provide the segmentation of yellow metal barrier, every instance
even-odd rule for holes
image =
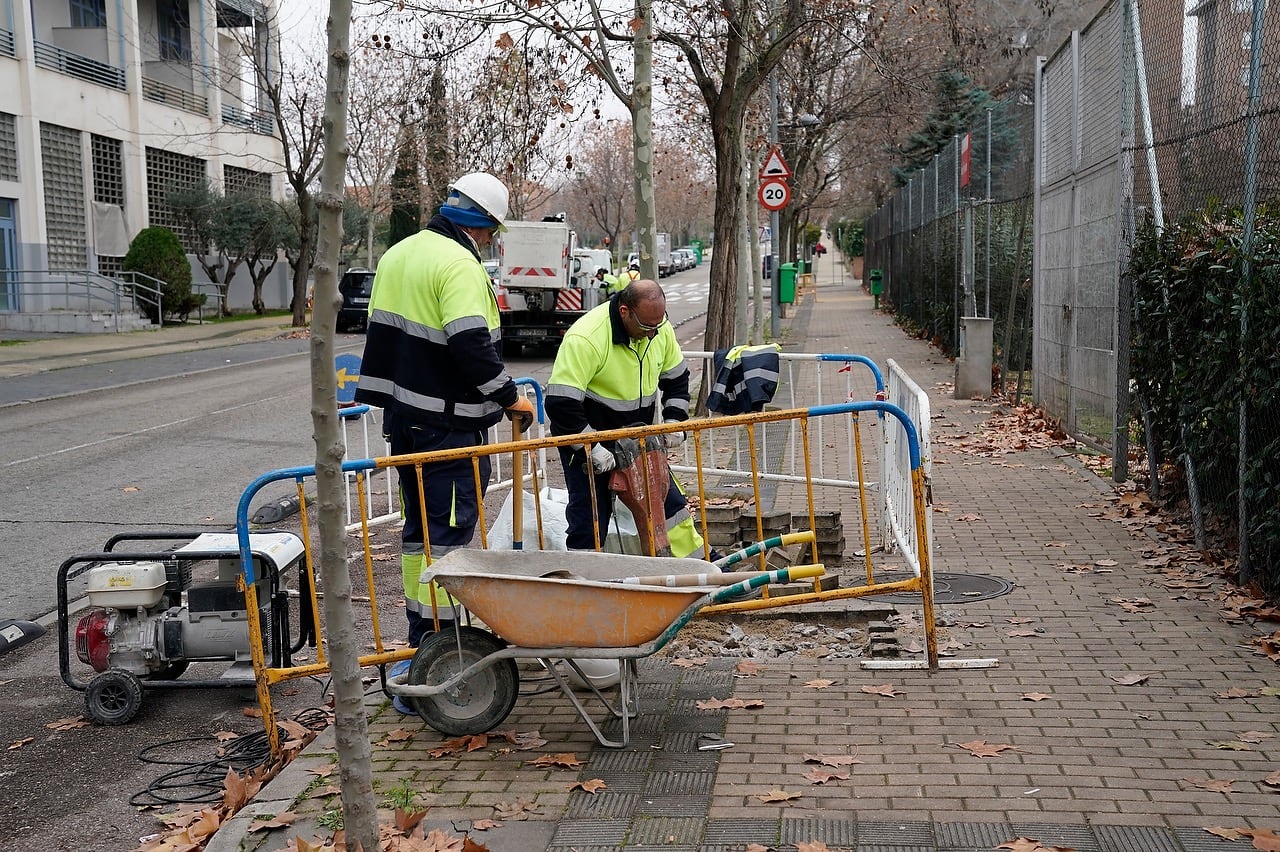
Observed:
[[[694,508],[705,507],[715,489],[704,474],[703,446],[710,445],[710,433],[719,430],[745,430],[750,462],[749,481],[757,541],[765,539],[763,506],[791,499],[800,510],[792,515],[808,521],[808,529],[773,539],[770,545],[808,544],[813,563],[823,563],[815,532],[818,499],[811,471],[810,420],[821,417],[853,417],[860,515],[857,522],[862,558],[856,585],[825,589],[820,576],[805,590],[772,595],[765,585],[759,598],[705,606],[701,613],[748,612],[853,597],[906,592],[921,594],[927,666],[935,670],[939,665],[926,518],[926,489],[913,424],[902,410],[888,403],[868,401],[713,418],[560,437],[543,437],[420,454],[351,461],[344,464],[360,504],[358,529],[373,636],[373,652],[359,657],[360,666],[379,666],[410,658],[415,650],[390,648],[383,638],[365,498],[365,477],[395,468],[418,479],[418,511],[423,522],[425,563],[431,565],[426,492],[422,486],[423,468],[434,463],[463,460],[470,463],[475,494],[484,494],[480,462],[488,456],[510,455],[520,497],[525,479],[531,480],[539,549],[545,549],[543,497],[536,464],[525,464],[525,455],[582,443],[588,456],[594,444],[634,438],[643,451],[669,433],[684,432],[694,452]],[[317,602],[311,528],[304,497],[305,482],[315,475],[312,467],[273,472],[258,479],[242,497],[238,529],[240,536],[253,659],[264,721],[276,747],[270,687],[282,681],[330,673],[324,650],[324,634]],[[257,490],[271,482],[294,478],[298,489],[302,530],[318,643],[316,663],[277,668],[267,667],[247,548],[248,538],[247,508]],[[885,429],[902,430],[910,452],[912,505],[919,568],[910,578],[884,581],[882,566],[873,565],[871,531],[875,526],[870,514],[878,505],[862,484],[869,480],[864,467],[878,455],[862,453],[862,434]],[[756,427],[766,423],[788,423],[799,431],[805,477],[802,483],[770,483],[775,492],[766,502],[756,444]],[[759,570],[766,570],[767,548],[757,544],[718,560],[717,567],[725,570],[740,563],[758,563]],[[477,500],[478,519],[472,545],[488,550],[489,518],[483,498]],[[698,512],[705,560],[712,560],[705,512]],[[512,523],[514,549],[523,549],[521,505]],[[603,542],[593,488],[593,535],[597,551]],[[651,483],[648,467],[642,464],[644,486],[666,494],[667,482]],[[655,523],[647,526],[647,551],[658,552]],[[848,488],[837,490],[839,505],[848,503]]]

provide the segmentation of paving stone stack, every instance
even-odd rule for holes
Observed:
[[[841,514],[839,510],[815,511],[813,525],[820,560],[833,566],[838,565],[843,558],[846,542],[841,521]],[[794,513],[791,518],[791,529],[802,530],[809,528],[809,518],[807,513]],[[811,559],[812,555],[806,546],[804,558]]]
[[[704,505],[701,511],[706,522],[708,545],[725,553],[737,550],[740,546],[741,538],[739,520],[743,510],[739,506]]]
[[[747,509],[742,511],[739,519],[740,533],[740,539],[747,543],[754,543],[758,540],[765,540],[792,532],[792,514],[787,511],[779,511],[764,513],[761,518],[761,528],[757,529],[757,520],[754,511]]]

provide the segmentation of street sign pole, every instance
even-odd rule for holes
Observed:
[[[770,337],[775,341],[780,337],[780,253],[779,236],[780,220],[779,211],[770,211],[770,251],[772,260],[770,265],[771,285]],[[778,94],[777,72],[775,68],[769,75],[769,104],[770,112],[769,139],[771,146],[778,145]],[[771,2],[771,10],[776,6]]]

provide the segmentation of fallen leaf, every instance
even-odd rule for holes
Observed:
[[[836,681],[827,679],[814,679],[803,684],[807,688],[819,689],[819,690],[827,688],[833,685]]]
[[[1214,693],[1215,697],[1225,699],[1247,698],[1256,696],[1254,692],[1236,687],[1227,690]]]
[[[1051,697],[1052,695],[1038,692],[1028,692],[1030,693],[1025,693],[1020,697],[1024,700],[1034,701],[1037,702]]]
[[[501,802],[494,805],[495,816],[501,819],[509,819],[519,821],[527,820],[531,814],[539,813],[539,807],[536,803],[522,799],[518,799],[513,803]]]
[[[809,754],[807,753],[803,755],[804,762],[817,763],[830,766],[846,766],[863,763],[853,756],[841,755]]]
[[[763,700],[751,699],[726,698],[728,699],[712,699],[696,702],[695,706],[699,709],[707,710],[722,709],[757,709],[765,707]]]
[[[426,834],[424,840],[426,845],[417,847],[425,852],[464,852],[465,846],[464,838],[453,836],[440,829],[434,829]]]
[[[737,664],[735,671],[742,676],[748,677],[757,675],[766,668],[753,660],[743,660]]]
[[[1137,685],[1143,683],[1149,679],[1150,673],[1130,673],[1128,674],[1110,676],[1110,679],[1119,684],[1124,685]]]
[[[1041,634],[1034,630],[1015,630],[1011,631],[1007,631],[1007,636],[1011,638],[1033,638],[1041,636]]]
[[[571,791],[578,789],[593,795],[608,785],[602,779],[591,779],[593,780],[575,782],[569,786],[568,790]]]
[[[499,827],[504,823],[490,819],[479,819],[472,822],[472,829],[478,831],[484,831]]]
[[[65,731],[89,726],[93,723],[81,715],[76,717],[66,717],[47,724],[44,726],[57,731]]]
[[[1233,780],[1198,779],[1182,778],[1183,781],[1193,786],[1213,792],[1230,793]]]
[[[1274,734],[1268,732],[1252,731],[1248,731],[1240,735],[1238,739],[1246,743],[1257,744],[1263,740],[1274,737]]]
[[[1203,829],[1207,832],[1222,839],[1233,842],[1239,839],[1243,836],[1237,829],[1217,826],[1214,826]]]
[[[26,737],[9,742],[8,750],[16,750],[34,741],[34,737]]]
[[[405,742],[413,739],[416,733],[410,729],[398,728],[387,733],[383,740],[388,743],[399,742]]]
[[[1280,789],[1280,770],[1278,770],[1263,778],[1262,782],[1270,786],[1274,786]]]
[[[419,825],[429,810],[429,807],[411,811],[396,807],[394,817],[394,826],[403,834],[408,835],[415,827]]]
[[[541,756],[531,761],[531,765],[543,767],[578,768],[582,766],[582,761],[578,759],[574,753],[555,753]]]
[[[830,848],[822,841],[811,841],[805,842],[801,841],[796,843],[796,852],[831,852]]]
[[[1252,750],[1250,745],[1241,741],[1206,741],[1207,744],[1217,749],[1223,750],[1246,751]]]
[[[995,757],[1005,750],[1019,750],[1017,747],[1006,744],[990,744],[983,740],[969,741],[971,742],[952,744],[970,752],[972,756],[979,757]]]
[[[802,777],[814,784],[823,784],[833,780],[849,780],[850,776],[849,772],[838,772],[814,768],[802,774]]]
[[[802,793],[796,793],[784,791],[780,789],[773,789],[766,793],[762,794],[755,794],[753,797],[764,803],[772,803],[792,801],[801,798]]]
[[[1099,559],[1094,562],[1095,565],[1101,567],[1115,567],[1119,565],[1118,561],[1111,559]]]
[[[679,658],[672,660],[671,665],[676,667],[685,668],[704,666],[709,662],[709,658],[705,657],[697,658]]]
[[[1017,625],[1033,623],[1036,619],[1025,617],[1011,617],[1006,620],[1011,624]]]
[[[894,697],[903,694],[895,690],[892,684],[884,684],[863,686],[859,688],[861,692],[868,694],[880,695],[886,697]]]
[[[1269,829],[1256,830],[1240,829],[1240,834],[1253,840],[1253,848],[1262,852],[1280,852],[1280,836]]]
[[[138,492],[141,490],[136,486],[127,486],[122,489],[122,493],[133,493]]]

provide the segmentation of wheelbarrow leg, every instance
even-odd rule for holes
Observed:
[[[590,716],[585,706],[564,676],[555,665],[555,660],[543,658],[540,660],[600,744],[608,748],[621,748],[629,745],[629,718],[637,713],[637,708],[632,706],[636,673],[635,660],[620,660],[619,703],[615,707],[590,682],[570,659],[565,659],[566,663],[573,666],[588,687],[614,717],[620,718],[622,723],[622,737],[620,741],[609,740]]]

